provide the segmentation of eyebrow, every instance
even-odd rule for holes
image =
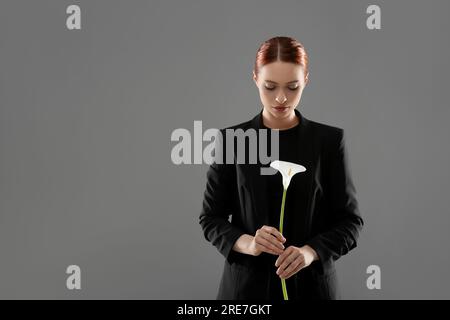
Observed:
[[[264,80],[267,82],[278,84],[277,82],[270,80]],[[298,80],[292,80],[294,81],[287,82],[287,84],[294,83],[294,82],[298,82]]]

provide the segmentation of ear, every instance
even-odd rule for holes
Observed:
[[[257,82],[257,78],[255,73],[253,70],[253,79],[256,85],[258,85]]]
[[[305,84],[306,86],[309,82],[309,71],[305,77]]]

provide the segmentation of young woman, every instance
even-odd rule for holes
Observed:
[[[302,44],[291,37],[275,37],[264,42],[258,50],[254,67],[253,78],[259,91],[263,109],[252,119],[226,129],[267,130],[269,136],[276,130],[279,135],[279,160],[290,162],[304,166],[306,171],[296,174],[292,179],[286,193],[283,234],[279,233],[280,211],[283,191],[282,174],[264,175],[259,170],[263,164],[216,162],[209,167],[202,209],[199,219],[205,238],[212,243],[225,258],[223,273],[216,299],[285,299],[280,279],[284,279],[288,300],[305,299],[340,299],[334,262],[354,248],[363,225],[349,168],[343,129],[310,120],[297,110],[303,90],[308,82],[308,56]],[[226,136],[225,129],[221,129],[222,137]],[[268,137],[268,150],[272,149]]]

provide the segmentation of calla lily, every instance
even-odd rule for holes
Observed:
[[[283,185],[284,189],[287,189],[293,176],[298,173],[306,171],[306,168],[304,166],[290,162],[277,160],[272,162],[271,162],[270,166],[275,169],[279,171],[282,175],[283,179]]]
[[[289,186],[291,180],[294,175],[300,172],[306,171],[306,168],[304,166],[290,162],[285,161],[276,160],[270,163],[270,165],[273,168],[277,170],[281,173],[283,180],[283,192],[281,208],[280,217],[280,223],[279,230],[282,235],[283,229],[284,210],[285,204],[286,192]],[[281,279],[283,294],[285,300],[288,300],[288,298],[285,279]]]

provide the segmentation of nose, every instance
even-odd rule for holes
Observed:
[[[284,96],[277,96],[276,99],[277,102],[281,104],[282,104],[288,99]]]

